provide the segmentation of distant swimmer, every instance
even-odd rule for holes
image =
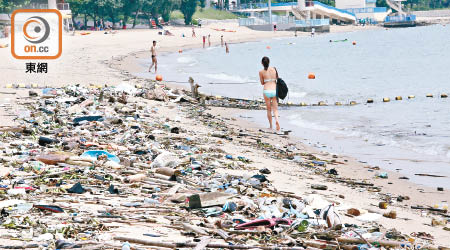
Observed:
[[[193,27],[192,30],[192,37],[196,37],[195,29]]]
[[[223,47],[224,46],[224,42],[223,35],[221,35],[221,46]]]
[[[278,103],[276,90],[278,75],[277,70],[273,67],[269,67],[270,61],[268,57],[263,57],[261,62],[264,69],[259,72],[260,82],[264,86],[263,95],[266,105],[267,113],[267,117],[269,121],[270,129],[273,129],[272,122],[272,111],[275,118],[276,124],[276,130],[280,132],[280,126],[278,118]]]
[[[229,43],[225,42],[226,53],[229,53],[229,49],[228,44]]]
[[[151,51],[152,63],[149,69],[149,72],[151,72],[152,67],[155,66],[155,74],[157,71],[157,60],[156,55],[157,57],[156,46],[156,41],[153,41],[153,46],[151,47]]]

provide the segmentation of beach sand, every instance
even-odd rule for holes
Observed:
[[[395,228],[403,233],[426,232],[434,236],[436,245],[450,246],[450,239],[447,232],[441,227],[431,227],[431,215],[422,216],[420,210],[411,210],[410,205],[432,206],[450,200],[450,191],[440,192],[399,179],[398,173],[388,172],[389,179],[380,179],[375,177],[376,171],[369,171],[371,167],[347,156],[339,156],[335,158],[329,154],[307,146],[301,143],[301,138],[296,138],[260,132],[258,125],[237,118],[240,110],[220,108],[210,108],[209,112],[218,119],[222,119],[229,130],[263,136],[263,141],[282,148],[288,145],[292,145],[302,152],[310,153],[321,159],[328,160],[335,159],[339,164],[329,165],[326,169],[335,168],[341,177],[346,177],[358,180],[365,180],[381,188],[381,192],[368,192],[363,189],[334,182],[334,179],[306,167],[302,167],[288,160],[276,159],[263,150],[254,148],[247,143],[251,138],[245,137],[230,142],[216,138],[211,139],[225,151],[234,155],[244,155],[254,161],[249,172],[256,173],[258,169],[269,168],[272,172],[269,178],[278,190],[288,191],[300,196],[317,193],[336,203],[343,204],[350,208],[364,209],[381,213],[392,210],[397,211],[397,219],[382,218],[377,222],[385,229]],[[114,35],[95,32],[86,36],[64,36],[64,52],[60,59],[49,62],[49,74],[25,74],[25,61],[12,59],[9,49],[0,49],[1,92],[17,92],[17,95],[0,93],[1,103],[11,103],[12,109],[0,108],[2,122],[2,126],[15,124],[11,117],[18,111],[17,104],[25,98],[27,90],[19,89],[5,89],[6,84],[35,83],[41,86],[50,86],[59,87],[70,84],[116,85],[123,82],[144,84],[148,80],[136,78],[132,73],[142,72],[142,67],[137,63],[137,59],[150,57],[149,49],[152,40],[158,41],[159,52],[173,52],[202,46],[201,36],[211,34],[213,44],[220,44],[220,35],[224,35],[226,42],[233,43],[252,41],[280,37],[293,36],[293,32],[258,32],[232,24],[215,24],[196,30],[197,38],[191,38],[191,28],[174,27],[169,30],[176,35],[172,37],[158,35],[156,30],[137,30],[121,31]],[[211,127],[201,125],[194,119],[183,119],[180,126],[193,134],[206,135],[215,131]],[[379,210],[378,205],[384,194],[407,196],[411,199],[391,205],[388,210]],[[154,106],[159,108],[158,117],[174,119],[178,112],[173,112],[174,104],[166,104],[158,102],[150,102]],[[363,27],[343,26],[341,27],[332,27],[332,32],[346,32],[378,28],[369,26]],[[310,189],[310,184],[325,184],[329,187],[325,192]],[[343,216],[342,220],[346,223],[362,224],[353,218]],[[211,28],[223,28],[237,31],[232,33],[216,31]],[[306,36],[308,33],[299,33],[299,36]],[[232,174],[233,170],[221,169],[228,172]],[[235,174],[243,175],[242,170]],[[188,37],[182,38],[182,32]]]

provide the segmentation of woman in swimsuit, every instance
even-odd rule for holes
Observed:
[[[272,112],[275,117],[276,125],[276,130],[280,132],[280,127],[278,117],[278,103],[277,99],[276,92],[277,72],[275,68],[269,67],[270,61],[268,57],[262,57],[262,64],[264,69],[259,72],[259,75],[261,83],[264,87],[263,94],[266,104],[267,112],[267,116],[270,125],[270,129],[274,128],[272,127]]]

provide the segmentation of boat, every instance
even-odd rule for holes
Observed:
[[[415,27],[416,25],[416,17],[415,15],[407,14],[400,14],[402,15],[391,16],[387,16],[385,19],[384,23],[384,27],[390,28],[405,27]]]

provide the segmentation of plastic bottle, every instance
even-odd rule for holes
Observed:
[[[33,206],[33,204],[31,203],[20,203],[22,204],[18,204],[12,208],[16,213],[18,213],[22,214],[28,212]]]
[[[260,181],[258,179],[254,178],[250,178],[248,181],[249,184],[253,186],[255,186],[260,185]]]
[[[22,188],[23,189],[9,189],[7,192],[8,195],[24,195],[26,194],[26,190]]]
[[[145,198],[144,201],[144,203],[151,204],[159,204],[160,202],[158,200],[150,198]]]
[[[234,188],[229,188],[225,190],[225,193],[230,194],[238,194],[238,191]]]
[[[127,242],[125,242],[122,246],[122,250],[131,250],[131,247],[129,243]]]

